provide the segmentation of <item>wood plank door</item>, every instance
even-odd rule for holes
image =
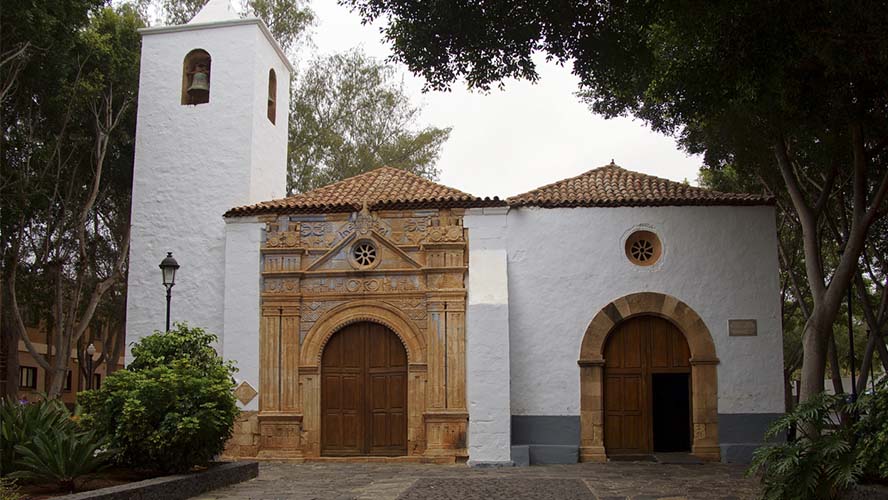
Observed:
[[[332,336],[324,350],[321,367],[322,393],[321,452],[328,456],[353,456],[372,455],[393,456],[406,455],[406,403],[407,361],[406,352],[397,335],[385,327],[374,323],[357,323],[347,326]]]
[[[393,456],[406,455],[407,445],[406,439],[407,419],[406,403],[407,393],[407,360],[405,348],[398,337],[384,326],[368,322],[367,327],[368,352],[367,363],[367,406],[368,432],[367,436],[368,452],[371,455]]]
[[[650,453],[649,411],[647,397],[649,390],[648,386],[646,360],[647,345],[644,325],[641,321],[629,320],[621,325],[608,339],[605,349],[605,420],[604,424],[606,452],[610,455],[641,455]]]
[[[663,319],[651,316],[643,316],[630,319],[622,323],[609,335],[605,348],[604,390],[605,418],[604,426],[606,451],[609,456],[638,456],[651,454],[654,450],[653,431],[654,427],[652,375],[657,374],[690,374],[689,349],[685,338],[675,326]],[[689,416],[685,425],[690,426]]]

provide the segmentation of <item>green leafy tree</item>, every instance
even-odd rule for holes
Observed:
[[[239,412],[233,393],[235,366],[221,358],[211,346],[219,341],[216,336],[180,323],[170,332],[157,332],[140,340],[132,349],[133,361],[130,366],[107,377],[101,389],[78,394],[84,409],[83,424],[109,437],[109,443],[122,463],[169,472],[184,472],[196,465],[203,465],[223,451],[226,441],[231,437],[234,421]]]
[[[0,173],[3,208],[0,218],[0,243],[3,255],[3,335],[13,354],[20,337],[35,360],[49,374],[48,394],[58,395],[66,376],[71,350],[83,336],[108,291],[120,285],[126,271],[129,237],[128,233],[129,201],[140,41],[137,29],[144,25],[136,9],[127,3],[112,9],[97,1],[71,1],[57,2],[19,2],[6,9],[1,19],[3,54],[18,49],[12,74],[2,102],[3,131],[0,152]],[[24,311],[41,310],[51,352],[39,353],[26,331]]]
[[[484,88],[508,78],[538,79],[532,55],[541,51],[558,63],[570,63],[580,82],[579,95],[596,112],[608,117],[631,115],[646,121],[654,130],[675,136],[686,151],[704,154],[706,168],[718,170],[728,166],[774,180],[770,190],[785,192],[801,231],[805,276],[811,301],[803,332],[802,400],[822,391],[832,327],[848,286],[852,283],[871,227],[886,216],[888,189],[888,124],[884,119],[888,96],[884,91],[888,75],[888,12],[880,2],[666,2],[622,2],[605,0],[583,3],[524,0],[501,2],[489,0],[459,4],[413,0],[345,0],[369,21],[384,17],[389,23],[382,31],[394,47],[394,58],[425,77],[429,88],[445,89],[462,77],[470,87]],[[833,267],[824,262],[824,236],[834,241],[833,230],[843,239]],[[842,222],[833,229],[826,217],[829,201],[841,198]]]
[[[304,192],[384,165],[407,170],[433,180],[439,175],[436,164],[441,147],[449,136],[450,128],[422,127],[416,125],[421,109],[413,105],[396,78],[394,67],[380,63],[358,50],[348,52],[312,61],[308,69],[296,79],[291,102],[288,191]]]
[[[299,41],[306,37],[307,30],[314,22],[314,14],[303,1],[291,0],[242,0],[240,4],[240,12],[242,16],[252,15],[263,20],[275,38],[287,53],[297,45]],[[193,18],[209,0],[159,0],[158,5],[162,14],[162,22],[167,25],[185,24]],[[151,0],[142,0],[149,5],[155,2]]]

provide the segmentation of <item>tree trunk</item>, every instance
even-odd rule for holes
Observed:
[[[50,398],[56,398],[61,394],[68,370],[64,368],[53,368],[52,370],[48,370],[46,373],[47,378],[49,378],[49,384],[47,390],[47,396]]]
[[[19,339],[18,330],[13,323],[9,308],[8,291],[5,286],[0,286],[0,363],[2,387],[0,387],[0,398],[10,397],[16,398],[20,381],[19,376],[18,347]]]
[[[826,363],[828,351],[828,335],[831,334],[832,322],[824,320],[822,306],[815,305],[811,316],[805,326],[803,337],[803,363],[801,373],[800,401],[806,401],[811,397],[824,391],[824,383]]]
[[[845,393],[841,373],[837,350],[835,336],[834,332],[830,337],[829,341],[828,352],[831,377],[835,395],[836,394],[841,394]]]

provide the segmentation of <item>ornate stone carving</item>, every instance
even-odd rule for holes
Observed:
[[[443,242],[459,242],[464,240],[463,230],[463,226],[438,226],[429,228],[429,229],[423,241],[434,243]]]
[[[302,319],[306,322],[315,322],[329,307],[329,303],[321,301],[310,301],[302,304]]]
[[[373,278],[320,278],[304,279],[303,284],[303,292],[313,294],[336,293],[363,293],[386,292],[409,292],[421,290],[417,276],[406,276],[398,278],[393,277]]]
[[[431,220],[428,216],[423,218],[409,218],[404,221],[403,226],[405,232],[426,232],[431,225]]]
[[[333,224],[329,222],[300,222],[300,236],[305,246],[312,247],[326,247],[332,244],[336,237]]]
[[[296,231],[276,231],[277,224],[269,224],[266,235],[265,248],[294,248],[300,246],[300,233]]]
[[[421,322],[426,320],[428,316],[427,305],[425,298],[407,298],[400,300],[392,300],[387,302],[389,303],[405,313],[409,318],[415,322]]]
[[[272,279],[266,278],[264,281],[264,289],[266,293],[277,294],[297,293],[299,290],[299,281],[296,279]]]
[[[345,238],[356,231],[360,235],[366,235],[372,230],[384,236],[390,235],[390,229],[376,216],[369,212],[366,202],[361,211],[350,221],[343,226],[338,232],[340,238]]]

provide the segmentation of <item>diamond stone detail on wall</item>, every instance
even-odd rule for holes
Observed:
[[[247,381],[243,381],[234,389],[234,393],[237,399],[244,405],[246,405],[254,399],[259,393]]]

